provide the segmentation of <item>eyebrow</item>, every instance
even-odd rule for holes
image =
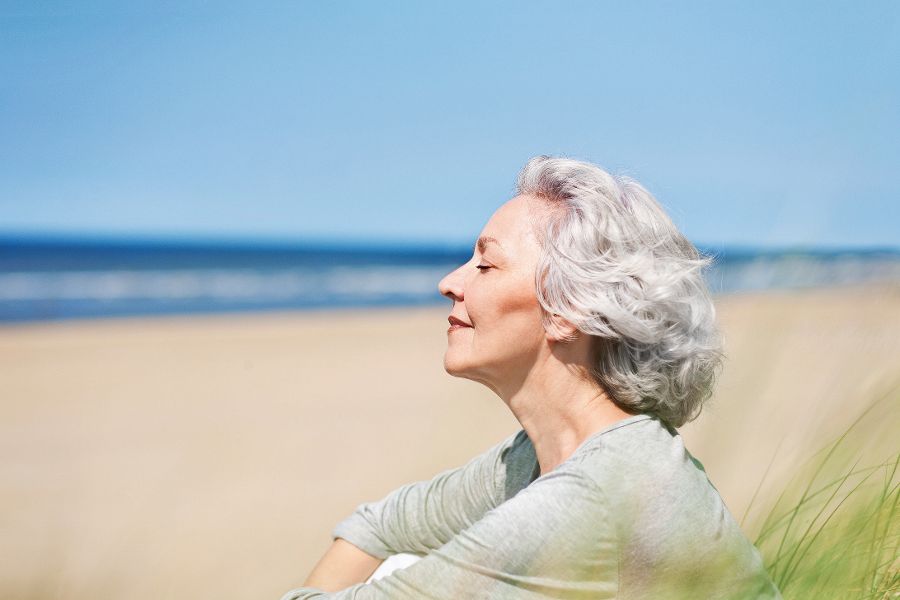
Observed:
[[[484,252],[488,243],[494,243],[502,249],[502,245],[500,243],[496,238],[489,236],[482,236],[477,239],[476,246],[480,253]]]

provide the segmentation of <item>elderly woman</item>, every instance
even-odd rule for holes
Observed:
[[[452,301],[444,366],[449,374],[478,381],[493,390],[513,413],[523,429],[461,467],[398,489],[380,501],[363,504],[333,530],[334,543],[301,588],[288,593],[284,599],[331,598],[339,599],[746,598],[779,598],[756,549],[747,541],[698,461],[685,449],[676,428],[695,417],[710,394],[722,358],[713,304],[700,272],[707,261],[678,230],[652,196],[635,181],[612,176],[591,163],[539,156],[529,161],[518,178],[518,195],[496,210],[477,240],[472,258],[440,281],[440,292]],[[365,582],[383,560],[404,552],[423,558],[382,578]]]

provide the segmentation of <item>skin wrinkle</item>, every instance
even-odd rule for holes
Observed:
[[[548,218],[547,201],[531,196],[517,196],[499,208],[481,233],[480,238],[494,237],[503,249],[502,257],[492,253],[492,245],[481,244],[485,251],[443,279],[440,286],[443,294],[454,300],[453,314],[466,316],[473,327],[449,332],[445,368],[450,374],[478,381],[493,390],[510,408],[534,443],[542,473],[550,472],[569,455],[591,431],[631,415],[616,406],[590,376],[588,363],[590,342],[572,324],[550,314],[557,328],[572,336],[572,342],[563,343],[544,329],[544,310],[537,299],[534,276],[540,255],[540,224]],[[485,272],[469,271],[480,258],[492,259],[495,267]]]

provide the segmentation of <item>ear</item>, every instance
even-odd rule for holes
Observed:
[[[563,317],[557,314],[550,315],[550,324],[546,332],[547,341],[566,343],[571,342],[579,338],[581,334],[580,330],[573,324]]]

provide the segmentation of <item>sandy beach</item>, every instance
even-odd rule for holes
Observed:
[[[348,311],[106,320],[3,326],[0,332],[0,594],[4,598],[130,598],[274,598],[300,583],[330,542],[330,529],[363,501],[377,499],[400,485],[458,466],[519,428],[507,409],[486,387],[446,375],[442,366],[449,306]],[[900,284],[732,295],[716,299],[729,357],[716,394],[701,418],[682,429],[688,449],[700,459],[734,515],[740,519],[774,456],[760,500],[762,505],[804,460],[851,424],[872,399],[900,382]],[[897,431],[898,407],[878,405],[861,424],[867,459],[876,460],[898,449],[887,434]]]

